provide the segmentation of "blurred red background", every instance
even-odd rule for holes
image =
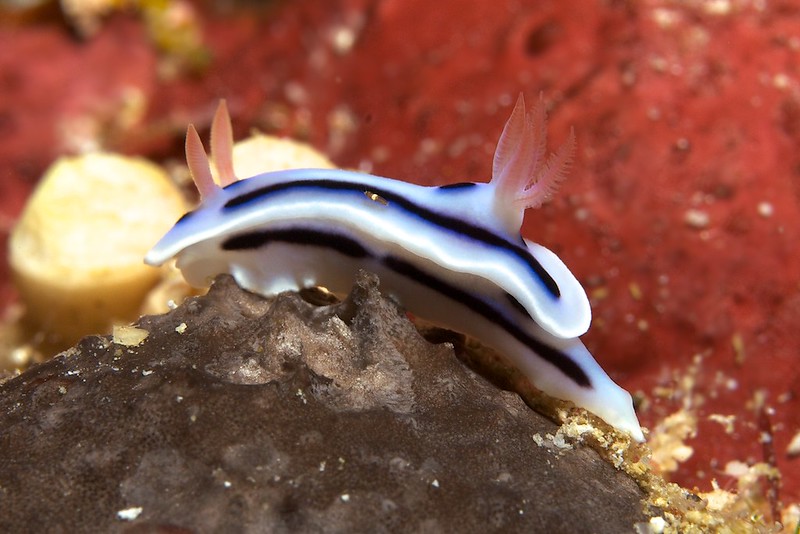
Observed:
[[[682,485],[708,490],[712,478],[728,489],[734,482],[722,473],[728,461],[775,461],[784,474],[780,497],[785,503],[800,501],[799,457],[791,458],[786,447],[800,428],[800,255],[796,251],[800,214],[800,6],[797,2],[513,1],[478,2],[405,0],[300,0],[280,2],[201,2],[186,4],[210,54],[204,67],[183,68],[155,45],[137,9],[119,10],[105,18],[96,34],[82,39],[53,7],[32,14],[3,8],[0,43],[0,247],[4,252],[10,227],[43,170],[59,155],[93,145],[162,161],[181,157],[185,124],[195,121],[204,137],[218,98],[227,97],[238,139],[253,128],[306,140],[344,166],[424,184],[489,180],[494,145],[518,93],[550,102],[550,146],[554,149],[574,126],[579,144],[571,174],[552,203],[527,214],[524,235],[556,251],[582,281],[592,299],[595,323],[583,340],[613,378],[641,399],[641,422],[650,428],[681,406],[696,411],[700,420],[692,457],[672,477]],[[5,254],[0,265],[0,305],[5,306],[14,299]],[[736,416],[732,428],[708,419],[713,414]]]

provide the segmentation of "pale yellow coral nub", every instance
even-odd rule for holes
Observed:
[[[185,202],[180,192],[161,168],[145,160],[107,153],[93,153],[81,156],[59,158],[46,172],[26,206],[10,237],[9,259],[15,282],[27,310],[29,321],[58,346],[68,346],[84,335],[106,332],[112,322],[134,320],[145,294],[157,281],[160,272],[142,264],[141,257],[185,210]]]

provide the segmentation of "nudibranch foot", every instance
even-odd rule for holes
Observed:
[[[201,206],[183,217],[146,255],[145,262],[156,266],[174,257],[186,280],[193,285],[206,285],[220,272],[230,272],[243,288],[265,295],[320,285],[335,293],[347,293],[361,268],[379,275],[382,290],[418,316],[443,327],[471,336],[505,356],[535,387],[556,398],[568,400],[592,412],[639,441],[644,440],[629,395],[607,376],[578,339],[590,327],[591,311],[585,291],[561,260],[546,248],[523,239],[519,232],[524,209],[543,201],[557,185],[574,146],[574,136],[545,163],[544,109],[541,103],[529,118],[521,96],[497,146],[492,182],[435,187],[425,187],[361,173],[327,169],[303,169],[269,172],[236,181],[231,154],[232,134],[227,110],[222,103],[212,125],[212,157],[222,187],[214,181],[202,143],[191,126],[187,134],[187,161],[202,198]]]

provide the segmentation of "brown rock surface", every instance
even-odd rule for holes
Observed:
[[[518,396],[498,389],[459,363],[448,345],[431,345],[420,336],[399,308],[379,295],[376,278],[363,274],[346,302],[318,307],[289,292],[272,301],[241,291],[228,276],[219,277],[208,296],[192,299],[167,315],[141,318],[139,326],[150,334],[139,346],[121,346],[108,337],[91,337],[58,357],[0,385],[0,531],[150,531],[165,528],[195,531],[258,532],[523,531],[632,533],[634,523],[643,519],[638,485],[585,447],[556,452],[533,443],[533,434],[555,431],[556,425],[529,409]]]

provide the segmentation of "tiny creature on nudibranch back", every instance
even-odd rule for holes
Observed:
[[[212,124],[211,151],[222,185],[215,184],[204,148],[195,129],[189,125],[186,143],[187,162],[203,201],[197,209],[184,215],[146,256],[146,263],[158,266],[173,257],[190,285],[205,286],[219,273],[228,272],[247,290],[266,295],[320,285],[336,293],[347,293],[359,268],[378,274],[382,289],[417,315],[442,326],[474,337],[508,358],[535,387],[556,398],[568,400],[592,412],[640,442],[644,439],[628,393],[612,381],[577,338],[588,330],[592,315],[585,291],[561,260],[546,248],[521,238],[520,229],[525,209],[540,205],[557,188],[575,144],[573,135],[556,154],[546,159],[546,118],[542,101],[528,114],[521,94],[500,138],[494,158],[492,181],[485,183],[460,183],[437,187],[427,187],[345,170],[309,169],[270,172],[237,181],[232,166],[232,133],[227,109],[222,101]]]

